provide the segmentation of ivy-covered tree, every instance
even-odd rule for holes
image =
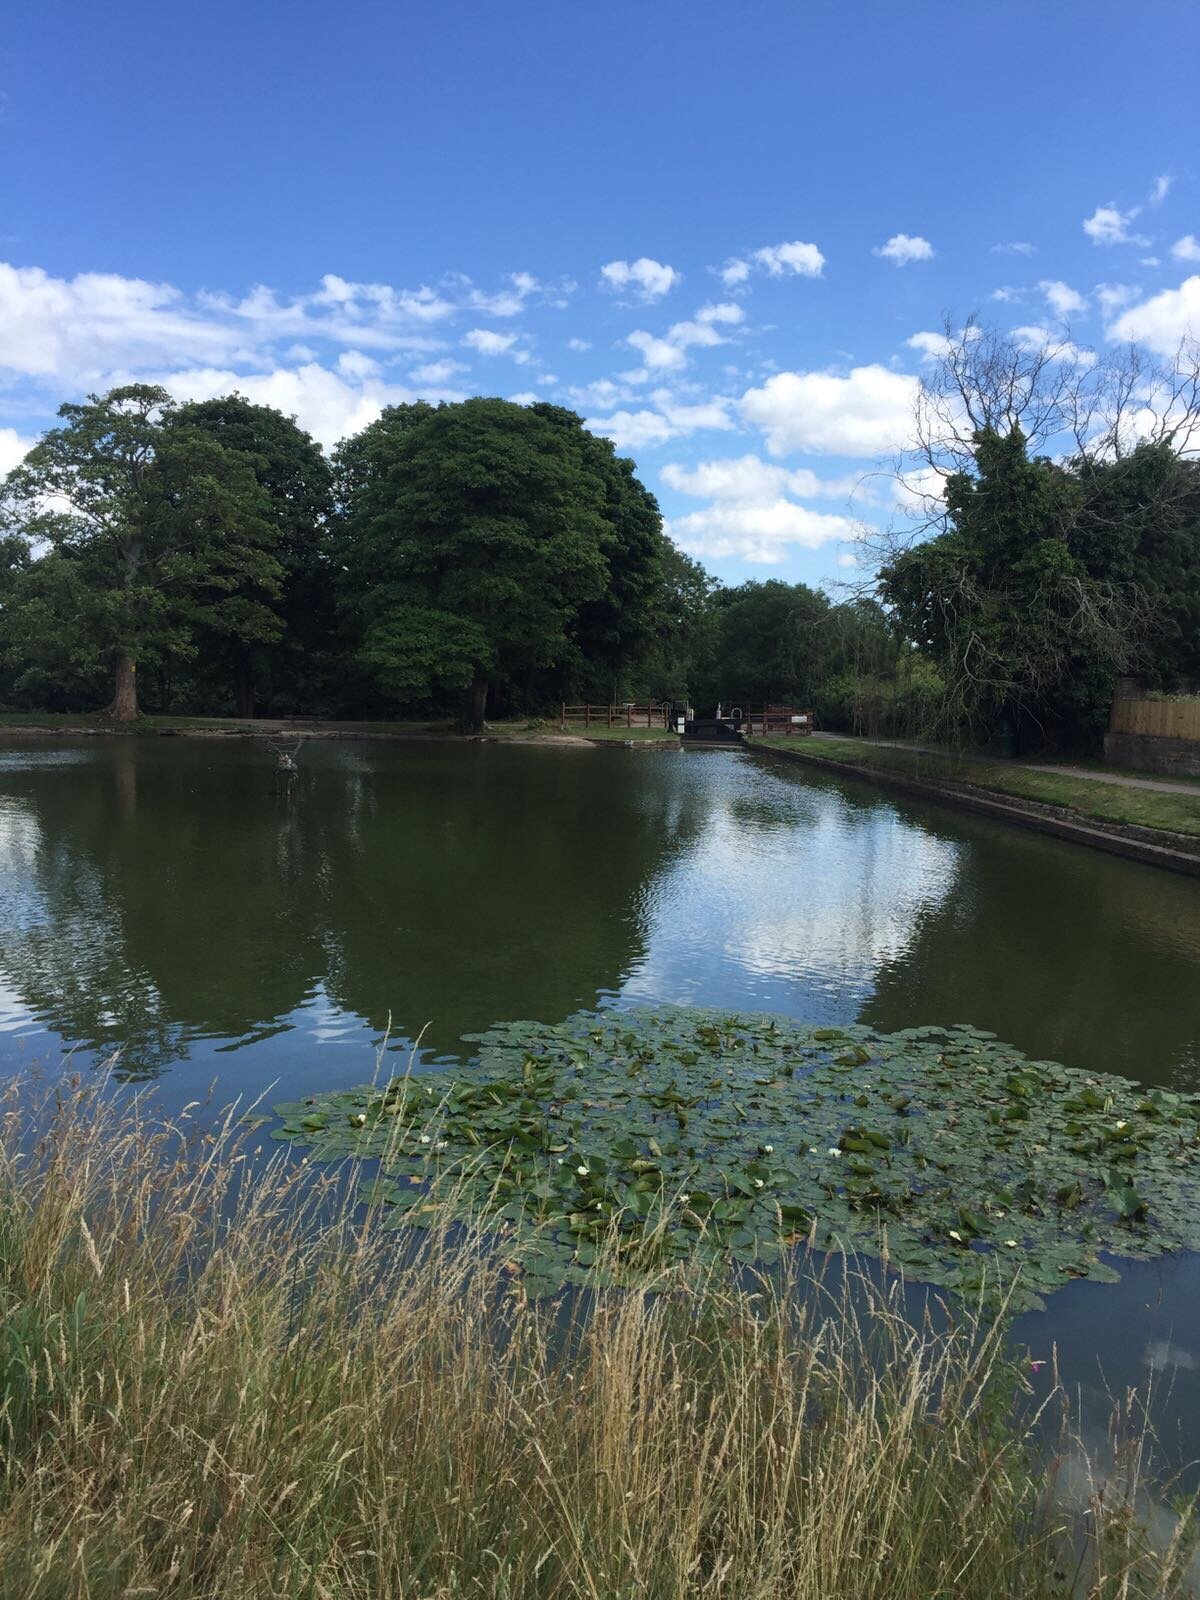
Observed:
[[[1145,608],[1111,525],[1107,525],[1110,547],[1103,555],[1086,531],[1084,488],[1078,474],[1043,458],[1030,458],[1020,426],[1003,433],[987,428],[974,434],[974,470],[952,473],[945,482],[946,529],[902,552],[879,572],[881,592],[904,633],[937,663],[945,680],[956,718],[980,735],[1037,730],[1038,738],[1068,732],[1079,722],[1084,706],[1106,705],[1114,678],[1130,661],[1145,623]]]
[[[49,551],[18,578],[12,589],[4,623],[7,647],[32,659],[50,638],[69,640],[73,657],[109,671],[114,686],[110,711],[115,720],[130,721],[138,716],[138,666],[192,653],[197,621],[228,635],[262,622],[246,610],[278,595],[282,567],[273,552],[269,504],[250,464],[199,428],[172,425],[173,404],[164,389],[131,384],[59,409],[64,425],[48,432],[4,483],[5,520],[36,547],[44,543]]]

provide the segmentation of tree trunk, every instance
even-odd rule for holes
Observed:
[[[248,654],[239,651],[234,660],[235,715],[239,718],[253,718],[256,713],[256,689],[253,670],[253,664]]]
[[[136,672],[136,662],[129,654],[123,654],[116,659],[114,697],[107,711],[112,719],[119,722],[129,722],[137,719],[139,713],[137,697]]]
[[[482,732],[484,728],[489,685],[485,678],[476,678],[471,685],[468,718],[468,728],[474,732]]]

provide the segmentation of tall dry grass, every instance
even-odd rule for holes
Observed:
[[[167,1127],[97,1089],[75,1085],[38,1110],[14,1088],[0,1128],[0,1595],[29,1600],[265,1596],[653,1600],[915,1600],[1183,1594],[1184,1539],[1150,1550],[1124,1493],[1099,1492],[1082,1523],[1055,1509],[1042,1455],[1014,1408],[1020,1383],[996,1330],[968,1317],[945,1330],[909,1323],[899,1296],[862,1283],[835,1293],[788,1281],[581,1297],[572,1312],[529,1303],[501,1258],[438,1223],[415,1252],[358,1202],[354,1178],[298,1166],[285,1151],[256,1163],[231,1119],[213,1131],[187,1116]]]

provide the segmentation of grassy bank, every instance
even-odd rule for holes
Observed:
[[[967,757],[815,736],[804,738],[773,736],[754,739],[754,745],[782,748],[813,762],[827,761],[944,784],[967,785],[1002,796],[1012,796],[1066,809],[1085,819],[1200,836],[1200,788],[1195,795],[1154,791]]]
[[[966,1316],[946,1331],[908,1323],[893,1292],[798,1293],[786,1280],[638,1295],[596,1291],[589,1318],[525,1298],[519,1274],[449,1235],[435,1212],[420,1254],[407,1256],[344,1177],[296,1165],[286,1152],[251,1168],[238,1131],[156,1126],[82,1088],[43,1109],[38,1147],[23,1154],[36,1114],[11,1091],[0,1131],[0,1318],[2,1322],[0,1593],[37,1600],[168,1595],[229,1600],[279,1596],[632,1600],[932,1600],[1183,1594],[1184,1536],[1155,1553],[1142,1538],[1126,1492],[1137,1472],[1138,1446],[1094,1480],[1082,1522],[1059,1509],[1023,1405],[1024,1373],[1005,1356],[1000,1334]]]
[[[267,737],[284,733],[287,737],[333,735],[355,738],[429,737],[466,739],[476,736],[463,733],[452,719],[379,720],[375,721],[335,720],[248,719],[147,715],[130,724],[118,723],[104,713],[82,713],[0,712],[0,732],[54,732],[58,733],[203,736],[220,734]],[[598,742],[679,742],[675,733],[660,727],[655,728],[572,724],[563,730],[556,721],[519,718],[488,723],[487,738],[552,741],[566,734]]]

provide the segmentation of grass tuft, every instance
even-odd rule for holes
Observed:
[[[12,1087],[0,1119],[0,1593],[26,1600],[271,1597],[550,1600],[928,1600],[1184,1594],[1185,1518],[1166,1547],[1152,1547],[1137,1518],[1140,1440],[1088,1479],[1088,1517],[1061,1508],[1018,1371],[998,1329],[967,1314],[913,1326],[898,1292],[863,1279],[836,1290],[787,1275],[641,1293],[587,1292],[568,1303],[530,1303],[499,1250],[437,1217],[414,1252],[361,1201],[356,1170],[311,1169],[284,1151],[263,1159],[232,1115],[216,1127],[194,1115],[158,1124],[140,1102],[79,1083],[32,1105],[28,1085]]]

